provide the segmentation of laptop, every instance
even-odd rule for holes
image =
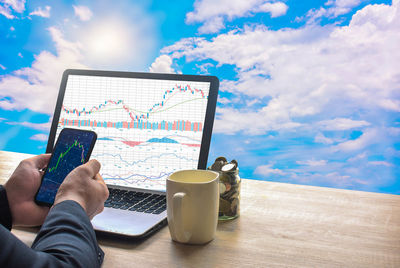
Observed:
[[[48,141],[46,152],[51,152],[61,130],[65,127],[96,131],[98,137],[91,158],[99,161],[102,166],[100,173],[108,186],[110,195],[106,202],[104,211],[93,218],[92,223],[96,231],[135,237],[143,237],[166,225],[166,179],[173,172],[185,169],[202,169],[206,168],[218,93],[219,80],[212,76],[103,71],[69,69],[64,72],[62,79]]]

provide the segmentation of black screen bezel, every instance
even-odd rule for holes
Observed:
[[[69,134],[76,135],[74,134],[80,135],[79,133],[85,132],[89,132],[93,134],[93,137],[86,156],[84,160],[85,164],[89,159],[93,150],[95,143],[97,139],[97,135],[96,132],[88,130],[75,129],[71,128],[63,128],[60,133],[58,137],[57,141],[52,151],[54,151],[54,149],[59,143],[60,138],[62,135]],[[48,203],[37,199],[37,196],[42,186],[43,180],[46,174],[48,169],[46,168],[42,177],[40,186],[36,194],[34,199],[35,201],[38,205],[51,207],[54,203]],[[52,154],[49,163],[50,163],[53,157],[53,155]]]
[[[66,69],[63,74],[55,110],[47,145],[46,152],[48,153],[52,152],[58,124],[65,93],[68,77],[70,75],[95,76],[111,77],[132,78],[168,80],[174,80],[198,82],[210,82],[210,87],[203,130],[200,152],[198,164],[198,169],[206,169],[212,132],[218,95],[219,81],[217,77],[213,76],[193,75],[171,74],[151,73],[131,72],[109,71],[92,70]]]

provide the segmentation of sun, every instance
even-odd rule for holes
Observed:
[[[103,20],[94,24],[82,34],[81,42],[86,56],[90,62],[99,63],[114,63],[123,62],[132,50],[135,49],[133,39],[132,37],[135,36],[134,29],[130,29],[125,23],[117,19],[106,19],[108,20]]]

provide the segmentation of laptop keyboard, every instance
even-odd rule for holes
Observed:
[[[155,194],[140,192],[117,189],[113,189],[109,188],[109,197],[106,201],[104,205],[106,207],[111,207],[117,209],[127,210],[148,213],[155,214],[159,214],[166,210],[166,195]]]

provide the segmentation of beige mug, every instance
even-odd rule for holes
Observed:
[[[170,175],[167,180],[167,212],[168,224],[172,240],[182,243],[195,244],[204,244],[214,239],[215,234],[218,221],[219,197],[219,173],[207,170],[181,170]]]

